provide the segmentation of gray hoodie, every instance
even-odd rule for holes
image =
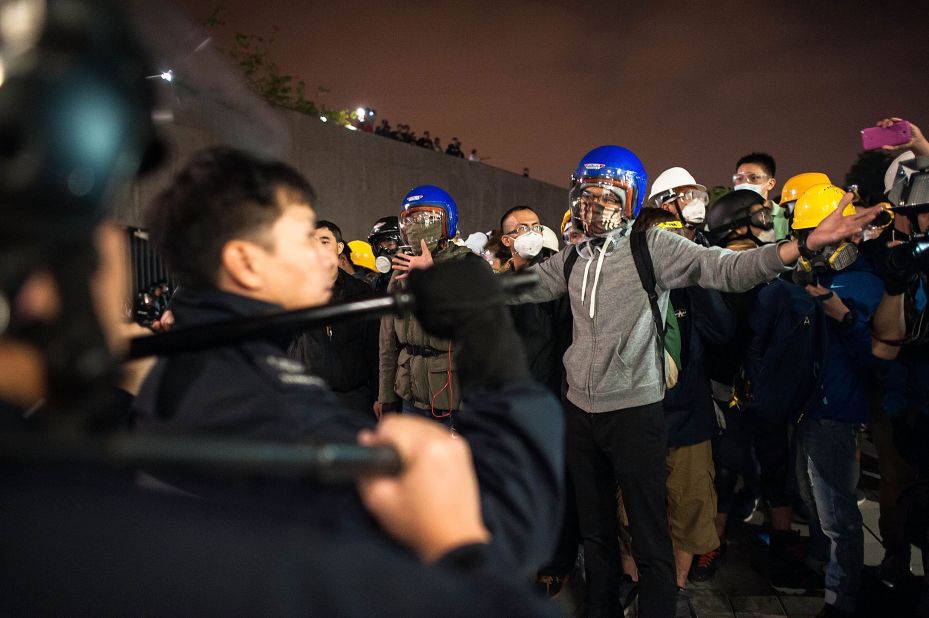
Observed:
[[[540,286],[516,297],[513,303],[544,302],[569,293],[573,320],[573,341],[564,356],[568,387],[567,398],[582,410],[598,413],[640,406],[661,401],[665,395],[661,364],[665,360],[658,352],[654,322],[646,293],[643,289],[632,257],[629,239],[611,238],[605,252],[595,247],[593,256],[582,250],[566,285],[564,270],[567,248],[531,270],[541,276]],[[668,231],[652,227],[646,234],[655,272],[661,313],[666,314],[670,290],[694,285],[728,292],[743,292],[792,268],[782,264],[774,244],[754,250],[736,252],[715,247],[706,248]]]

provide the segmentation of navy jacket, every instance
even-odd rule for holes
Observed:
[[[820,285],[830,288],[854,314],[854,319],[849,326],[825,316],[827,327],[827,340],[822,367],[822,397],[814,400],[809,413],[812,418],[833,420],[854,423],[865,423],[869,418],[870,384],[876,371],[884,364],[871,353],[870,320],[883,295],[883,283],[874,273],[863,256],[845,270],[820,276]]]
[[[726,304],[718,291],[692,287],[671,291],[669,308],[675,312],[681,336],[681,366],[677,385],[666,393],[664,403],[668,433],[668,446],[673,448],[696,444],[710,439],[718,433],[718,426],[706,367],[705,344],[723,345],[732,338],[736,330],[735,316]]]
[[[219,435],[287,441],[314,440],[355,442],[361,422],[341,408],[326,385],[286,354],[287,341],[263,339],[159,360],[147,378],[135,403],[137,432],[168,432],[181,435]],[[563,421],[557,401],[540,385],[529,381],[498,388],[478,388],[467,394],[461,410],[456,413],[457,431],[469,442],[479,483],[485,524],[491,532],[494,560],[506,568],[532,571],[550,556],[558,528],[563,487]],[[352,486],[311,488],[284,483],[271,487],[245,488],[248,497],[260,500],[268,493],[285,502],[296,493],[296,504],[310,508],[311,521],[343,530],[348,527],[364,535],[368,518]],[[276,310],[276,306],[216,290],[180,290],[173,299],[177,327]],[[202,495],[216,486],[193,485],[193,492]]]

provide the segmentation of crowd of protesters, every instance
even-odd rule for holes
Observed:
[[[855,615],[862,587],[864,537],[859,506],[860,431],[867,429],[878,450],[881,473],[881,531],[886,553],[876,575],[888,589],[912,586],[910,543],[903,521],[914,512],[914,483],[926,474],[925,461],[912,446],[914,434],[928,439],[925,387],[929,362],[920,320],[925,319],[925,273],[898,248],[927,231],[926,208],[882,210],[874,223],[861,217],[913,172],[886,153],[863,153],[840,189],[822,172],[796,173],[778,188],[775,159],[764,152],[751,153],[736,161],[731,186],[708,189],[680,166],[665,171],[646,186],[646,174],[634,153],[608,146],[588,153],[573,175],[570,207],[560,225],[565,250],[529,204],[505,209],[498,229],[462,238],[455,199],[437,187],[417,186],[405,198],[398,218],[383,218],[369,236],[373,256],[384,257],[382,275],[367,278],[376,291],[395,291],[410,271],[477,253],[501,276],[529,269],[542,275],[542,286],[521,295],[511,312],[534,378],[562,401],[566,423],[566,515],[553,561],[539,569],[539,580],[555,595],[574,571],[581,547],[588,615],[613,615],[637,596],[640,615],[696,616],[686,585],[711,580],[727,554],[731,512],[746,521],[757,508],[764,514],[755,566],[775,590],[788,595],[824,591],[824,615]],[[463,396],[448,341],[421,334],[414,318],[384,318],[381,323],[379,377],[374,413],[401,412],[435,418],[453,429]],[[907,323],[894,338],[880,330],[882,307],[903,294]],[[809,246],[817,231],[844,223],[857,227],[847,241],[836,238],[813,250]],[[637,263],[636,237],[646,239],[645,262],[651,262],[649,285]],[[913,123],[912,152],[929,156],[929,145]],[[650,358],[657,344],[664,350],[656,365]],[[786,260],[781,248],[794,245],[798,250]],[[808,525],[809,537],[799,534],[797,522]]]
[[[4,552],[2,609],[8,614],[557,615],[562,609],[552,601],[571,579],[579,614],[618,617],[633,602],[640,617],[697,616],[687,585],[714,579],[733,523],[758,508],[764,519],[758,569],[779,592],[822,594],[822,616],[929,615],[929,586],[911,573],[911,544],[929,552],[929,240],[929,142],[912,122],[907,139],[858,160],[843,187],[820,171],[798,173],[779,185],[774,157],[757,151],[736,160],[731,187],[710,191],[682,166],[651,178],[636,153],[616,145],[598,146],[581,158],[572,175],[567,210],[555,233],[530,204],[501,204],[498,229],[463,237],[468,210],[438,185],[416,185],[374,224],[367,239],[346,242],[337,222],[316,219],[317,196],[310,182],[289,164],[220,144],[193,155],[144,211],[146,232],[178,288],[154,287],[133,324],[122,310],[127,280],[125,234],[109,220],[111,198],[160,162],[146,55],[108,2],[85,2],[86,20],[53,10],[25,60],[10,58],[9,81],[0,86],[0,114],[16,145],[36,146],[0,185],[0,436],[2,440],[0,542]],[[35,131],[29,100],[68,106],[73,75],[56,69],[64,59],[96,69],[80,77],[99,90],[122,139],[94,143],[92,158],[78,148],[61,149],[56,131]],[[857,494],[862,428],[869,430],[880,466],[880,528],[885,552],[875,578],[888,594],[877,608],[866,594],[863,529]],[[54,126],[70,136],[84,129],[82,115],[59,114]],[[407,141],[438,150],[440,140],[403,128]],[[901,123],[890,117],[876,123],[885,130]]]

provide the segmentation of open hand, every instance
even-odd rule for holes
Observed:
[[[855,241],[860,240],[862,233],[866,227],[882,210],[881,204],[870,208],[856,207],[855,215],[843,216],[843,211],[854,199],[854,193],[847,192],[840,201],[835,210],[822,220],[819,224],[810,234],[805,245],[812,251],[817,251],[827,246],[836,244],[843,239]]]
[[[396,278],[401,281],[409,276],[409,271],[418,269],[423,270],[430,268],[434,262],[425,240],[421,240],[421,255],[410,255],[399,253],[394,256],[392,262],[393,269],[400,272]]]

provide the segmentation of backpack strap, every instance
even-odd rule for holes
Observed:
[[[578,258],[578,253],[576,245],[571,245],[568,250],[564,263],[564,276],[566,284],[567,285],[569,281],[570,275]]]
[[[642,286],[648,297],[657,335],[656,339],[658,347],[660,363],[662,368],[662,384],[666,381],[664,353],[665,349],[665,326],[658,303],[658,295],[656,291],[656,280],[653,262],[650,255],[645,232],[633,232],[630,236],[631,249],[632,255]]]

